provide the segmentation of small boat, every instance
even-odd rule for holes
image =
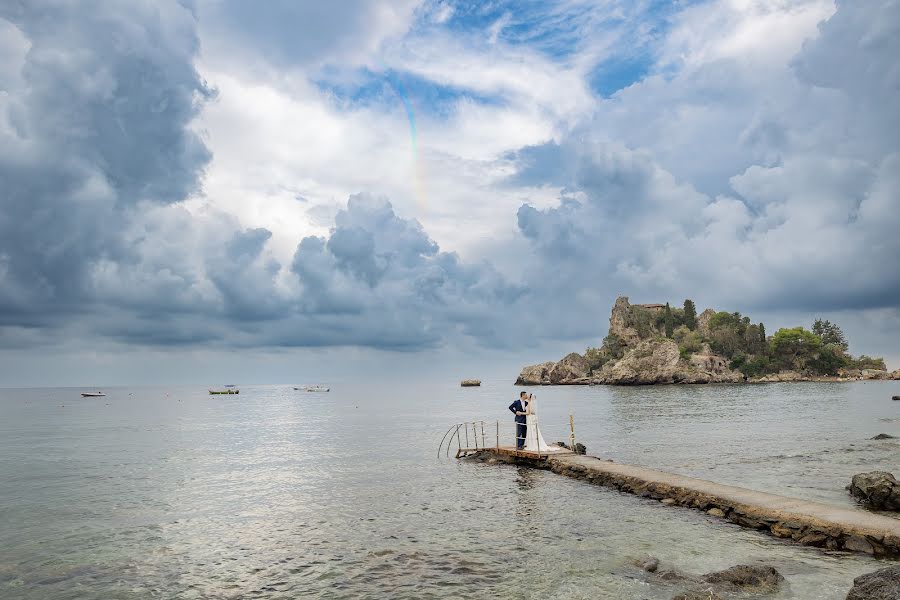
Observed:
[[[210,395],[232,395],[239,394],[241,390],[237,389],[230,388],[228,389],[216,390],[210,389],[209,392]]]
[[[98,392],[82,392],[81,395],[83,397],[105,397],[106,395],[105,393],[97,391]]]
[[[329,392],[331,388],[321,385],[311,385],[303,387],[306,392]]]
[[[227,384],[222,387],[228,388],[232,388],[236,387],[235,384]]]

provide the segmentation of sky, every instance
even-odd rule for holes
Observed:
[[[827,317],[844,328],[854,354],[884,355],[891,369],[900,365],[900,2],[807,0],[561,0],[553,1],[345,0],[337,2],[206,0],[12,0],[0,3],[0,386],[312,381],[345,378],[474,377],[514,379],[520,367],[601,343],[615,297],[626,294],[634,303],[694,300],[698,307],[742,312],[773,331]]]

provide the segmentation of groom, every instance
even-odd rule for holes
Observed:
[[[526,417],[526,413],[528,405],[528,396],[525,391],[521,391],[518,399],[509,406],[509,410],[514,413],[516,426],[516,446],[519,451],[524,448],[527,430]]]

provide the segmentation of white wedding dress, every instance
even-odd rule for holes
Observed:
[[[545,453],[562,452],[566,452],[566,449],[555,445],[551,446],[545,442],[541,434],[538,423],[538,419],[536,414],[527,414],[526,419],[527,430],[526,433],[526,440],[524,450],[534,452]]]

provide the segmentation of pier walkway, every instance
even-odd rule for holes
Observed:
[[[900,558],[900,520],[858,509],[839,507],[817,502],[787,497],[631,465],[619,464],[595,457],[570,453],[540,454],[520,451],[498,445],[496,447],[464,448],[456,455],[482,461],[505,462],[545,469],[567,476],[641,496],[658,500],[665,504],[702,510],[713,516],[725,519],[742,526],[768,532],[776,537],[789,539],[801,544],[829,549],[867,553],[880,557]]]

